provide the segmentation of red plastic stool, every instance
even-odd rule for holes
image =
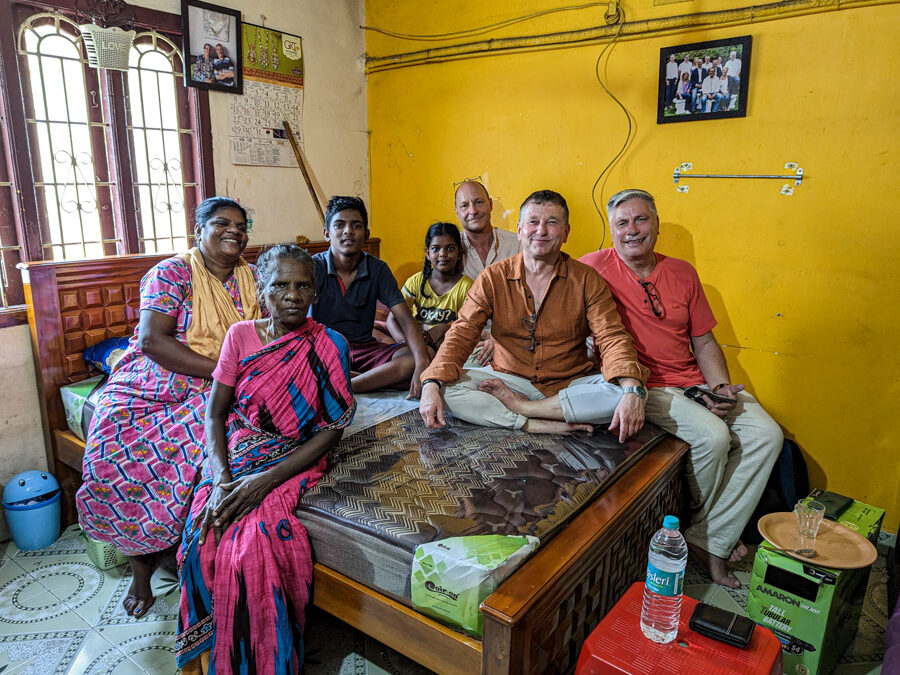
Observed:
[[[644,636],[639,627],[644,584],[639,582],[632,586],[585,641],[576,668],[576,675],[589,675],[613,673],[648,674],[670,673],[674,674],[699,673],[728,675],[757,673],[779,675],[782,671],[782,645],[771,631],[759,625],[755,628],[749,646],[745,649],[737,648],[701,635],[689,629],[689,619],[698,601],[683,596],[677,639],[665,645],[653,642]]]

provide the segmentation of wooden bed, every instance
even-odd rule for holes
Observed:
[[[661,442],[541,549],[483,602],[484,637],[481,642],[451,629],[318,563],[315,569],[314,604],[438,673],[542,673],[572,671],[584,639],[633,582],[644,578],[647,543],[666,513],[681,513],[682,471],[687,445],[670,436]],[[84,443],[68,431],[58,388],[91,375],[81,356],[85,348],[111,336],[131,336],[138,317],[139,282],[144,273],[167,255],[143,255],[74,262],[42,262],[21,264],[24,282],[49,466],[63,489],[63,518],[66,523],[75,522],[74,495],[80,481]],[[306,246],[312,253],[326,249],[326,242],[311,242]],[[378,255],[379,239],[369,240],[368,251]],[[248,258],[255,259],[258,250],[248,250]]]

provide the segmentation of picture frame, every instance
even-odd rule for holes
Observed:
[[[752,37],[748,35],[660,48],[657,124],[739,117],[745,117],[747,113]],[[716,75],[708,77],[714,66]]]
[[[234,94],[243,94],[241,26],[241,12],[197,0],[182,0],[182,12],[184,67],[184,81],[186,86]]]

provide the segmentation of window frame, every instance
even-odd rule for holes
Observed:
[[[57,11],[75,21],[76,0],[0,0],[0,26],[8,26],[0,34],[0,112],[5,128],[0,135],[0,226],[4,231],[4,242],[14,233],[18,251],[4,250],[2,273],[8,277],[10,298],[24,298],[20,273],[15,264],[45,259],[40,231],[44,220],[41,198],[35,185],[40,166],[36,151],[36,134],[27,133],[30,99],[22,57],[18,52],[18,33],[20,24],[33,14]],[[132,167],[127,71],[96,70],[85,63],[86,82],[97,82],[106,128],[100,130],[105,145],[104,154],[97,155],[98,167],[102,162],[108,169],[108,180],[116,184],[108,192],[109,221],[119,242],[104,243],[105,256],[140,253],[137,201]],[[206,197],[215,194],[215,185],[208,91],[183,86],[183,79],[177,95],[180,115],[187,114],[185,127],[195,131],[181,142],[192,144],[192,167],[183,167],[185,174],[191,173],[196,187],[184,187],[186,215]],[[156,30],[180,47],[182,43],[181,15],[133,6],[137,33]],[[25,323],[25,308],[22,304],[0,307],[0,328]]]

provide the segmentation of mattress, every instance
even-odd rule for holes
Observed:
[[[476,426],[447,415],[447,426],[442,429],[426,429],[417,410],[409,410],[344,437],[329,455],[329,469],[316,486],[305,494],[299,506],[299,518],[307,528],[317,562],[410,606],[410,572],[416,546],[452,537],[494,534],[538,537],[542,545],[666,435],[650,423],[634,438],[624,445],[603,429],[592,434],[551,435]]]

